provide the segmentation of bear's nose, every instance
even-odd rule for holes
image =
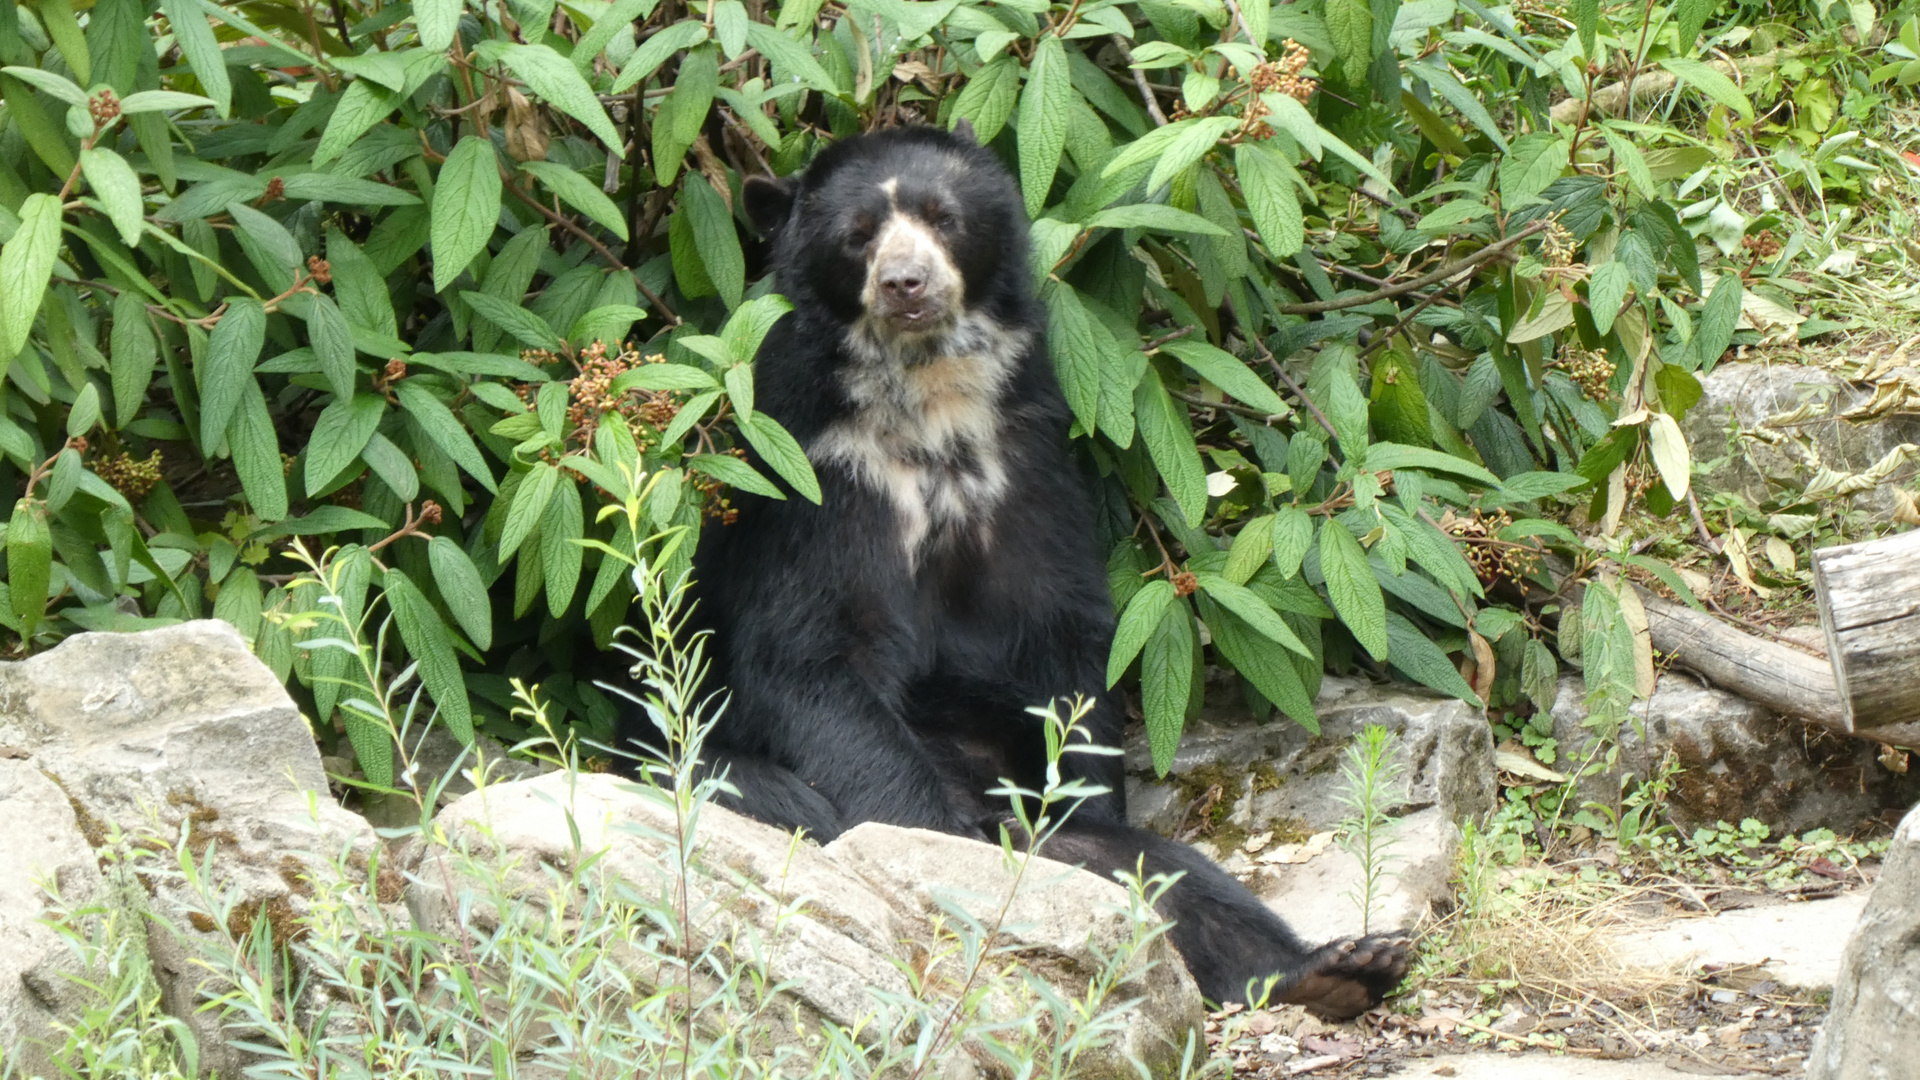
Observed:
[[[923,295],[926,285],[926,275],[917,267],[899,267],[882,272],[880,285],[892,300],[915,300]]]

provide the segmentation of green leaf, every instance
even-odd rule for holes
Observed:
[[[570,62],[584,75],[591,73],[594,61],[621,31],[652,14],[659,0],[617,0],[596,17],[592,25],[575,44],[569,55]],[[680,23],[664,28],[661,33],[687,24]],[[704,26],[695,20],[694,26]]]
[[[508,67],[539,95],[561,111],[579,121],[597,136],[605,149],[616,157],[622,157],[625,143],[584,77],[571,63],[546,44],[508,44],[503,51],[503,58]]]
[[[1098,407],[1102,355],[1092,329],[1092,319],[1074,288],[1062,282],[1046,289],[1048,312],[1048,347],[1058,379],[1071,409],[1083,432],[1094,431]]]
[[[1446,654],[1417,627],[1398,613],[1388,613],[1386,617],[1386,631],[1392,666],[1425,685],[1463,700],[1477,708],[1485,706],[1462,677]]]
[[[730,316],[720,335],[733,361],[739,362],[750,361],[755,357],[765,336],[780,319],[792,310],[792,304],[779,294],[768,294],[743,303]]]
[[[1694,369],[1709,373],[1729,346],[1740,317],[1743,301],[1743,286],[1737,274],[1724,274],[1716,281],[1695,323],[1694,335],[1687,347]]]
[[[448,536],[434,536],[429,543],[429,557],[434,583],[461,630],[476,647],[484,651],[492,647],[490,600],[486,586],[468,554]]]
[[[1268,514],[1254,518],[1245,524],[1233,539],[1226,566],[1221,575],[1235,585],[1243,585],[1261,568],[1270,562],[1273,554],[1273,532],[1276,516]]]
[[[500,215],[502,187],[493,144],[476,136],[467,135],[452,149],[443,165],[434,190],[431,223],[435,292],[443,292],[487,245]]]
[[[376,430],[361,451],[361,458],[380,481],[404,503],[411,503],[419,495],[419,477],[413,463],[403,451]]]
[[[1229,353],[1195,338],[1190,337],[1167,342],[1160,348],[1174,356],[1211,383],[1240,401],[1270,415],[1286,416],[1292,413],[1276,392],[1240,360]]]
[[[0,69],[0,73],[10,75],[72,106],[86,107],[88,103],[87,93],[71,80],[54,72],[32,67],[8,66]]]
[[[629,239],[629,231],[623,213],[601,189],[576,171],[559,164],[547,161],[529,161],[520,164],[520,169],[538,179],[564,202],[606,227],[623,241]]]
[[[1581,45],[1581,56],[1589,58],[1595,57],[1595,45],[1599,16],[1599,0],[1572,0],[1572,13],[1577,35]]]
[[[694,454],[685,459],[688,467],[716,479],[729,486],[773,499],[784,500],[786,496],[778,487],[745,462],[726,454]]]
[[[583,536],[582,501],[578,486],[569,479],[559,483],[542,516],[539,532],[541,559],[549,614],[558,619],[564,615],[578,585],[585,548],[573,542]]]
[[[1225,230],[1199,215],[1161,204],[1144,203],[1111,207],[1095,214],[1087,223],[1088,228],[1112,228],[1117,229],[1142,228],[1162,232],[1183,233],[1223,237],[1229,235]]]
[[[751,423],[741,422],[739,427],[754,451],[792,488],[817,506],[822,500],[821,487],[804,452],[788,432],[770,417],[763,413],[756,416]]]
[[[214,103],[221,118],[230,116],[231,87],[223,53],[204,10],[192,0],[161,0],[160,7],[166,18],[175,40],[202,89]]]
[[[339,398],[351,397],[354,391],[355,377],[355,351],[351,326],[330,297],[321,295],[311,297],[307,318],[311,346],[332,391]]]
[[[398,337],[398,325],[386,284],[371,261],[360,248],[337,229],[328,229],[326,251],[333,281],[333,294],[339,310],[350,326],[356,326],[390,337]]]
[[[1180,508],[1188,528],[1198,528],[1205,515],[1207,496],[1205,475],[1184,404],[1175,403],[1168,394],[1156,371],[1149,366],[1135,392],[1135,415],[1137,428],[1157,469]]]
[[[1003,129],[1019,98],[1021,65],[1011,56],[1001,56],[988,63],[967,80],[957,96],[953,109],[953,124],[964,118],[974,125],[976,135],[983,145],[990,143]]]
[[[48,602],[52,555],[52,544],[44,505],[23,497],[16,502],[9,524],[6,539],[9,598],[13,614],[26,625],[29,634],[44,616]]]
[[[445,51],[453,42],[457,29],[459,17],[464,7],[464,0],[414,0],[413,14],[421,45],[427,49],[439,52]]]
[[[286,467],[282,460],[277,431],[263,394],[256,380],[248,378],[239,404],[226,428],[227,442],[241,486],[255,515],[267,522],[279,521],[287,516]]]
[[[1384,598],[1363,550],[1349,531],[1337,521],[1328,520],[1320,529],[1319,553],[1329,599],[1341,620],[1377,662],[1388,659],[1389,644],[1386,630]]]
[[[325,201],[357,206],[408,206],[421,204],[417,196],[396,186],[356,177],[317,172],[306,172],[284,179],[284,198],[295,201]]]
[[[1534,132],[1519,137],[1512,142],[1510,149],[1502,158],[1498,170],[1498,180],[1503,209],[1510,213],[1536,200],[1554,180],[1558,179],[1568,166],[1568,145],[1563,136]]]
[[[611,89],[612,94],[622,93],[651,76],[673,53],[699,45],[708,39],[708,30],[702,21],[684,20],[661,28],[636,49],[623,66]]]
[[[211,99],[199,95],[163,90],[147,90],[128,95],[121,100],[121,110],[124,116],[145,112],[158,112],[172,110],[187,110],[216,105]]]
[[[1595,269],[1590,279],[1588,302],[1596,333],[1603,336],[1608,334],[1627,297],[1630,287],[1630,274],[1620,261],[1612,261],[1604,264]]]
[[[1174,597],[1173,585],[1163,579],[1157,579],[1142,586],[1128,602],[1118,621],[1107,665],[1107,685],[1110,689],[1118,682],[1160,623]]]
[[[536,462],[525,476],[512,497],[499,543],[497,558],[502,564],[506,561],[542,520],[548,503],[562,478],[554,467],[544,462]]]
[[[384,581],[387,597],[407,653],[418,663],[419,677],[438,707],[438,714],[461,744],[471,744],[474,736],[470,707],[451,636],[424,593],[401,571],[396,568],[386,570]]]
[[[1691,458],[1686,440],[1674,418],[1663,412],[1657,412],[1652,415],[1648,430],[1651,455],[1656,468],[1666,487],[1676,502],[1685,499],[1690,486]]]
[[[335,398],[320,414],[307,444],[305,475],[305,492],[310,498],[324,488],[360,455],[385,413],[386,403],[382,397],[372,394],[359,394],[348,398]]]
[[[394,110],[403,99],[401,95],[369,80],[362,79],[353,81],[344,91],[312,156],[311,163],[317,168],[336,158]]]
[[[1273,539],[1274,563],[1284,577],[1291,578],[1298,572],[1306,553],[1312,544],[1313,526],[1312,519],[1302,510],[1293,506],[1284,506],[1277,511],[1272,531]]]
[[[745,262],[732,214],[721,195],[703,179],[682,184],[682,202],[688,213],[696,249],[712,283],[729,309],[739,307],[745,289]]]
[[[1061,40],[1055,36],[1045,36],[1035,47],[1026,87],[1020,98],[1018,140],[1019,146],[1020,184],[1028,216],[1037,216],[1044,205],[1064,148],[1073,97],[1068,61]]]
[[[1754,118],[1752,104],[1742,90],[1728,76],[1706,63],[1696,60],[1670,57],[1659,61],[1660,65],[1682,81],[1702,92],[1716,102],[1727,107],[1750,123]]]
[[[1287,168],[1273,152],[1250,140],[1236,148],[1236,172],[1253,222],[1271,257],[1276,260],[1289,259],[1300,250],[1304,242],[1304,219]]]
[[[144,233],[144,209],[140,181],[132,168],[121,156],[109,148],[82,148],[79,157],[85,179],[98,198],[122,240],[130,247],[137,247]]]
[[[264,280],[277,291],[291,287],[303,264],[302,250],[287,228],[274,218],[244,203],[234,201],[225,207],[237,227],[236,239]]]
[[[491,493],[497,491],[496,483],[487,465],[465,428],[449,409],[419,383],[410,379],[400,383],[396,391],[399,404],[430,441]]]
[[[1366,470],[1377,471],[1406,468],[1415,468],[1450,474],[1489,488],[1499,488],[1500,479],[1479,464],[1436,450],[1385,442],[1373,444],[1367,448],[1364,463]]]
[[[1148,737],[1156,772],[1164,776],[1173,763],[1191,694],[1194,663],[1195,636],[1192,611],[1187,603],[1169,603],[1144,646],[1141,668],[1142,703]]]
[[[753,418],[754,390],[753,371],[751,364],[736,364],[724,372],[724,380],[729,400],[743,423],[750,423]]]
[[[77,395],[69,409],[66,421],[66,432],[70,439],[83,435],[92,429],[100,418],[100,405],[99,394],[96,384],[88,380]]]
[[[158,355],[157,345],[144,303],[131,291],[122,293],[114,300],[113,323],[110,338],[110,372],[113,389],[115,427],[123,428],[136,417],[144,401]]]
[[[545,320],[526,308],[479,291],[467,290],[460,293],[461,298],[469,304],[476,313],[530,347],[560,353],[565,347],[564,341]]]
[[[814,57],[808,45],[793,39],[780,29],[760,22],[751,22],[746,29],[747,43],[761,53],[774,66],[777,86],[780,78],[792,78],[811,89],[837,96],[842,90]]]
[[[1323,15],[1328,33],[1339,61],[1341,74],[1349,86],[1359,86],[1372,59],[1373,37],[1373,17],[1368,0],[1326,0]]]
[[[0,369],[18,355],[25,346],[45,295],[60,244],[61,203],[52,195],[36,192],[28,195],[17,211],[21,224],[0,250]]]
[[[716,388],[718,384],[710,374],[690,366],[666,363],[649,363],[632,369],[616,377],[610,388],[611,393],[618,395],[633,389],[652,390],[704,390]]]
[[[201,441],[203,452],[211,454],[221,441],[248,385],[254,382],[254,366],[265,341],[266,313],[258,300],[243,297],[233,300],[210,334],[199,374]]]
[[[1219,575],[1203,571],[1197,574],[1200,587],[1209,597],[1240,618],[1266,638],[1304,657],[1314,660],[1314,655],[1282,620],[1279,615],[1251,590]]]
[[[719,85],[719,64],[717,51],[712,45],[704,45],[690,51],[682,61],[671,91],[655,112],[652,123],[655,182],[662,187],[673,183],[686,152],[696,138],[710,111],[714,95]]]
[[[1217,651],[1271,703],[1310,732],[1318,734],[1319,726],[1311,695],[1302,680],[1299,668],[1292,660],[1230,611],[1203,594],[1200,598],[1200,609]]]
[[[1698,37],[1716,5],[1715,0],[1676,0],[1672,12],[1676,28],[1676,36],[1682,55],[1691,56],[1694,52]],[[1593,56],[1591,44],[1588,44],[1586,55]],[[1590,35],[1583,32],[1583,41],[1590,41]]]

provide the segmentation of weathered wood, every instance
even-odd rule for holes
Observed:
[[[1848,735],[1905,748],[1920,749],[1920,721],[1890,724],[1852,730],[1847,724],[1832,668],[1815,657],[1788,646],[1747,634],[1706,613],[1664,599],[1635,586],[1648,616],[1649,634],[1654,649],[1721,688],[1787,716],[1797,717],[1840,735]],[[1578,588],[1569,591],[1570,606],[1578,608]]]
[[[1815,550],[1812,573],[1842,720],[1849,731],[1864,735],[1891,725],[1920,724],[1920,530],[1866,542]]]

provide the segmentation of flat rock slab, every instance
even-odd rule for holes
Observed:
[[[1786,986],[1817,990],[1833,988],[1845,945],[1867,902],[1867,892],[1860,891],[1824,900],[1734,910],[1707,917],[1678,919],[1655,927],[1622,934],[1613,942],[1626,960],[1653,967],[1763,964],[1770,978]]]
[[[1671,1080],[1700,1075],[1674,1069],[1661,1062],[1644,1059],[1610,1060],[1536,1053],[1510,1054],[1490,1052],[1455,1056],[1439,1056],[1408,1061],[1396,1076],[1413,1080],[1444,1077],[1453,1080],[1635,1080]],[[1762,1076],[1758,1073],[1720,1073],[1721,1076]]]

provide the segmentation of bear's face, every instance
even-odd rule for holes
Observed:
[[[901,353],[914,353],[916,341],[950,335],[967,311],[980,305],[994,288],[1005,288],[1009,264],[1023,277],[1026,225],[1016,190],[996,158],[967,139],[928,128],[900,128],[847,140],[824,151],[795,184],[753,179],[746,190],[750,215],[775,239],[780,288],[791,295],[806,292],[863,337]]]

